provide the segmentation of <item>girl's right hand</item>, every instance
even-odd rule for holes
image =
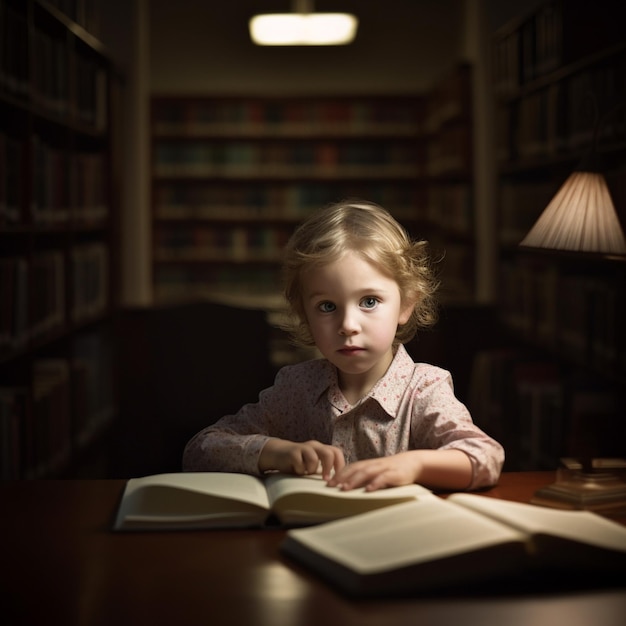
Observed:
[[[342,469],[346,465],[343,453],[339,448],[314,440],[298,443],[280,439],[272,438],[267,441],[261,452],[258,465],[261,472],[273,471],[301,475],[305,475],[321,473],[323,480],[329,480],[334,473]]]

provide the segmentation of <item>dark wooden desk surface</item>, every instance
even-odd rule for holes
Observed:
[[[42,481],[8,482],[0,484],[0,621],[3,625],[116,626],[184,626],[192,624],[263,626],[335,626],[403,625],[472,626],[518,625],[623,626],[626,622],[626,588],[586,585],[568,588],[489,590],[479,593],[451,593],[400,599],[350,600],[281,555],[278,548],[285,531],[262,530],[124,534],[109,531],[125,481],[90,481]],[[507,473],[488,494],[500,498],[527,502],[536,489],[552,481],[553,473]]]

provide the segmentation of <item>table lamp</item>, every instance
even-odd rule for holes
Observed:
[[[617,255],[626,254],[626,240],[599,163],[597,141],[604,121],[625,103],[620,103],[595,125],[591,149],[575,170],[564,182],[520,245],[526,247]],[[559,508],[588,509],[606,513],[626,513],[626,461],[622,459],[610,459],[594,458],[591,451],[581,459],[561,459],[561,466],[557,471],[556,482],[536,492],[532,502]]]

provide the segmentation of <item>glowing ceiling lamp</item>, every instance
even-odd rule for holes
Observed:
[[[358,20],[354,15],[345,13],[315,13],[313,9],[313,2],[309,0],[294,0],[292,13],[276,13],[256,15],[249,22],[249,29],[251,38],[255,44],[260,45],[286,46],[291,45],[299,46],[308,45],[344,45],[353,41],[356,35]]]

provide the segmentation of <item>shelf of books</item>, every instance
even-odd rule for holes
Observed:
[[[459,165],[449,163],[425,140],[425,96],[279,97],[192,97],[154,96],[152,102],[152,179],[154,290],[156,301],[237,294],[270,302],[280,291],[280,263],[282,250],[293,229],[315,209],[344,198],[361,198],[377,202],[389,209],[415,236],[430,238],[436,232],[451,230],[454,220],[464,229],[469,215],[467,181],[456,175],[454,189],[436,189],[429,184]],[[458,136],[447,140],[448,145],[460,141]]]
[[[623,418],[624,386],[626,379],[626,337],[620,321],[626,317],[626,257],[523,249],[517,247],[558,189],[590,148],[594,129],[599,128],[598,143],[607,182],[622,225],[626,224],[626,45],[616,26],[615,3],[601,1],[591,13],[583,1],[547,1],[497,33],[494,39],[494,88],[497,106],[496,130],[498,167],[499,309],[504,331],[511,341],[509,349],[492,351],[480,356],[477,371],[477,410],[508,446],[510,469],[552,469],[562,456],[623,456],[616,443],[626,434]],[[601,32],[603,37],[578,37],[584,25],[585,32]]]
[[[109,175],[110,127],[109,93],[110,65],[102,45],[88,31],[53,2],[2,0],[0,4],[0,38],[4,43],[0,56],[0,449],[1,478],[32,478],[72,474],[77,452],[103,432],[115,414],[113,390],[113,361],[110,329],[115,296],[110,261],[114,234]],[[92,23],[93,1],[70,3],[87,24]]]

